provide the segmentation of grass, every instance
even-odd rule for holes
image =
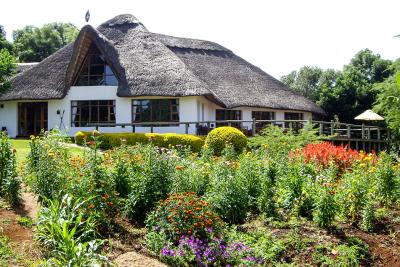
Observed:
[[[17,163],[20,164],[26,161],[28,155],[30,151],[30,146],[29,144],[30,140],[22,139],[12,139],[10,140],[12,147],[17,150],[16,151]],[[83,153],[83,148],[79,147],[70,147],[69,149],[72,155],[82,155]]]
[[[11,142],[12,147],[17,150],[16,151],[17,163],[21,163],[26,160],[27,157],[30,151],[30,147],[29,144],[30,140],[16,139],[12,139]]]

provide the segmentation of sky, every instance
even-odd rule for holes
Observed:
[[[89,24],[96,26],[119,14],[132,14],[151,31],[181,37],[189,37],[217,42],[268,73],[278,78],[306,65],[327,68],[342,69],[358,51],[367,48],[387,59],[396,59],[400,57],[400,38],[393,37],[400,33],[400,0],[278,0],[169,0],[52,0],[0,0],[0,25],[4,26],[10,40],[13,31],[28,25],[40,26],[50,22],[70,22],[81,28],[85,23],[85,13],[89,8],[91,16]]]

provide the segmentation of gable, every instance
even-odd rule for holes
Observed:
[[[101,52],[93,41],[88,48],[85,56],[78,71],[73,83],[74,86],[95,86],[101,85],[118,86],[118,80],[115,75],[106,58]]]

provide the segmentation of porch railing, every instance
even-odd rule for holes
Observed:
[[[254,120],[224,120],[202,121],[176,122],[155,122],[121,123],[102,123],[90,124],[86,126],[97,128],[102,127],[133,127],[134,132],[136,127],[144,127],[149,128],[150,132],[154,132],[154,128],[167,126],[174,127],[179,127],[184,124],[185,133],[193,132],[190,127],[194,127],[194,132],[198,134],[206,134],[214,128],[221,126],[233,126],[241,130],[248,135],[255,135],[263,128],[268,125],[275,125],[284,129],[291,129],[295,132],[304,127],[308,124],[313,126],[314,129],[318,129],[320,135],[328,136],[330,139],[341,140],[366,140],[387,141],[391,139],[389,129],[383,127],[361,124],[352,124],[336,122],[305,120]]]

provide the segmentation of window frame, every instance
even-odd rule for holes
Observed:
[[[106,99],[108,100],[71,100],[71,127],[91,127],[87,125],[96,124],[116,124],[116,100],[112,100]],[[105,121],[100,120],[100,110],[104,106],[107,110],[107,120]],[[82,121],[82,109],[87,107],[88,111],[88,121]],[[97,121],[93,121],[93,118],[92,114],[93,108],[97,109]],[[107,104],[101,104],[101,101],[107,101]],[[113,126],[100,126],[103,127],[115,127]],[[97,101],[97,104],[93,103]],[[83,103],[87,101],[87,104]],[[74,108],[77,110],[74,112]],[[77,115],[79,119],[77,121]]]
[[[179,110],[180,103],[179,98],[160,98],[158,99],[132,99],[131,106],[131,117],[132,123],[141,123],[164,122],[172,124],[157,125],[157,127],[179,126],[179,124],[174,124],[180,122],[180,108]],[[150,112],[150,120],[148,121],[143,120],[143,111],[137,112],[137,107],[143,107],[147,106]],[[168,105],[169,119],[165,120],[160,117],[163,113],[165,116],[165,113],[161,111],[163,106],[162,101],[169,101]],[[142,118],[139,120],[136,119],[138,115]],[[147,101],[147,104],[142,104],[142,103]]]
[[[78,71],[73,83],[73,86],[118,86],[119,82],[112,68],[105,57],[100,51],[95,44],[92,43]],[[98,67],[102,66],[103,70],[102,74],[91,74],[92,67]],[[99,56],[103,63],[92,63],[92,61],[96,61],[92,58],[95,56]],[[100,83],[95,84],[91,84],[93,78],[97,78],[95,77],[101,78]],[[113,76],[116,82],[115,84],[107,84],[108,78],[112,78]],[[78,82],[82,77],[86,78],[86,82],[83,84],[78,84]],[[111,69],[111,74],[107,74],[107,68]],[[82,71],[86,68],[86,74],[82,74]]]
[[[215,115],[216,121],[233,120],[242,120],[242,110],[230,109],[216,109],[215,111]],[[220,123],[216,123],[216,127],[225,126],[229,125],[229,123],[224,123],[218,122]],[[232,127],[241,128],[241,123],[231,123],[231,125]],[[220,117],[218,113],[221,113],[219,112],[224,112],[223,118],[218,118]],[[226,116],[226,114],[229,114],[229,116]]]

